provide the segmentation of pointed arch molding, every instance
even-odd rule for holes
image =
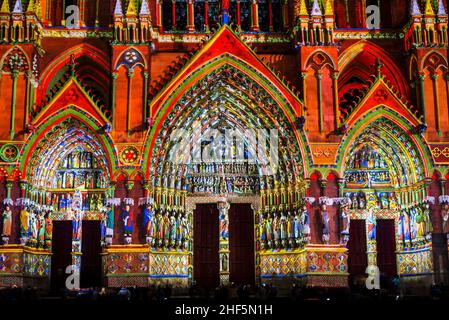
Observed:
[[[84,43],[73,47],[63,52],[53,59],[48,65],[41,73],[41,86],[46,89],[49,83],[55,74],[70,61],[71,55],[76,59],[82,56],[88,57],[97,63],[105,70],[110,70],[110,63],[107,56],[104,51],[103,51],[98,48],[86,43]]]
[[[45,119],[45,123],[41,124],[35,132],[29,136],[21,151],[18,163],[18,167],[23,173],[23,178],[27,180],[28,168],[28,164],[40,142],[42,141],[44,136],[60,123],[69,118],[73,118],[81,122],[89,128],[94,134],[94,139],[99,142],[107,157],[108,168],[111,177],[116,170],[118,163],[118,156],[112,140],[109,134],[103,132],[103,124],[78,106],[68,105]]]
[[[302,102],[272,71],[263,64],[254,52],[233,33],[228,27],[224,26],[217,33],[193,58],[183,69],[153,100],[150,105],[150,109],[156,124],[148,131],[145,139],[142,166],[145,176],[149,178],[150,163],[153,153],[156,139],[165,120],[181,97],[198,81],[223,66],[228,65],[239,70],[259,85],[271,96],[290,123],[293,129],[295,126],[295,119],[303,114]],[[304,134],[295,129],[295,134],[301,153],[301,157],[307,164],[303,162],[304,172],[308,167],[308,156],[306,138]]]
[[[397,89],[404,95],[408,95],[409,91],[409,87],[404,75],[400,68],[396,64],[393,59],[387,51],[381,47],[370,41],[362,40],[355,43],[344,50],[338,59],[339,63],[339,68],[342,76],[345,72],[350,72],[350,69],[353,64],[352,63],[357,57],[360,53],[367,52],[375,57],[379,57],[384,64],[384,67],[388,70],[391,75],[392,79],[396,84]]]
[[[409,120],[388,107],[380,106],[373,110],[367,112],[357,120],[344,136],[337,153],[337,167],[340,168],[340,176],[344,176],[345,162],[350,150],[350,147],[363,132],[368,127],[377,120],[384,118],[389,120],[401,130],[409,139],[419,153],[425,176],[427,177],[433,170],[434,162],[427,143],[421,135],[411,133],[415,128],[411,126]]]
[[[376,112],[379,107],[391,110],[398,115],[407,119],[408,122],[416,126],[421,123],[416,116],[411,110],[411,106],[407,105],[407,101],[402,101],[396,93],[387,85],[382,77],[378,77],[375,82],[368,91],[355,108],[355,109],[351,111],[344,123],[349,127],[350,127],[357,121],[367,112]]]

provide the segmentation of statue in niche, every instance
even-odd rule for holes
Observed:
[[[367,205],[365,195],[362,191],[359,196],[358,202],[359,204],[359,209],[365,209]]]
[[[92,168],[92,154],[89,152],[87,152],[85,158],[85,168]]]
[[[182,235],[183,247],[185,250],[189,249],[190,237],[191,237],[190,230],[190,224],[189,217],[187,213],[183,213],[181,219],[183,228],[181,229],[183,230]]]
[[[37,218],[36,211],[33,209],[30,213],[30,234],[31,238],[36,240],[37,241],[38,220]]]
[[[376,229],[377,223],[373,208],[371,208],[368,213],[366,221],[367,225],[368,236],[368,240],[372,241],[376,240]]]
[[[63,181],[64,173],[62,172],[60,173],[58,173],[57,176],[57,189],[62,189],[63,187]]]
[[[55,194],[52,195],[51,205],[54,211],[56,211],[60,208],[58,207],[59,205],[59,200],[57,195]]]
[[[359,209],[359,205],[358,198],[356,193],[354,193],[351,198],[351,209]]]
[[[183,232],[184,227],[182,219],[182,214],[180,210],[176,215],[177,226],[176,229],[176,244],[175,244],[178,248],[182,248],[183,238]]]
[[[68,168],[69,166],[69,156],[65,156],[67,157],[64,157],[62,165],[62,168]]]
[[[382,192],[380,197],[381,207],[383,209],[389,209],[389,203],[388,194],[386,192]]]
[[[410,218],[409,214],[405,208],[405,206],[403,210],[404,222],[404,241],[409,244],[411,240],[410,223]]]
[[[72,168],[76,168],[74,169],[80,168],[80,164],[79,153],[75,153],[73,156],[73,164]]]
[[[12,212],[10,208],[10,206],[6,206],[4,212],[3,210],[2,219],[2,236],[9,237],[11,236],[12,230]]]
[[[111,206],[107,206],[109,207],[106,207],[106,232],[106,241],[108,244],[112,244],[112,240],[114,231],[114,208]]]
[[[417,205],[414,209],[415,209],[416,213],[415,219],[417,232],[417,238],[421,240],[426,236],[426,228],[424,220],[424,213],[421,207],[422,206]]]
[[[150,245],[154,245],[155,233],[154,212],[153,207],[149,204],[144,207],[143,214],[144,215],[143,220],[143,225],[144,229],[146,232],[146,236]]]
[[[298,209],[295,209],[293,219],[293,237],[295,240],[295,244],[298,245],[299,245],[299,241],[303,238],[303,233],[302,235],[303,230],[302,226],[301,217],[299,213]]]
[[[97,211],[101,211],[103,207],[104,200],[104,196],[102,194],[98,194],[96,200],[96,204],[95,202],[96,209]]]
[[[228,239],[229,235],[229,227],[228,212],[228,208],[227,203],[220,203],[218,207],[219,208],[220,230],[220,237],[223,241],[224,240]]]
[[[30,215],[27,207],[23,205],[20,214],[20,233],[22,238],[25,238],[29,236],[30,228]]]
[[[258,226],[259,230],[259,237],[261,245],[261,249],[263,250],[266,248],[267,244],[267,237],[265,225],[265,220],[262,212],[259,212],[259,222]]]
[[[46,227],[44,214],[43,212],[38,214],[38,247],[42,248],[43,246],[44,248],[45,240],[45,231]]]
[[[350,216],[348,210],[348,205],[343,205],[341,209],[341,243],[345,245],[347,244],[349,240],[350,230]]]
[[[311,234],[310,225],[310,212],[307,206],[304,206],[301,218],[301,226],[304,239],[305,244],[310,242],[310,232]]]
[[[65,187],[66,189],[70,189],[74,187],[74,177],[75,173],[69,172],[68,171],[65,175]]]
[[[289,210],[287,213],[287,235],[289,243],[290,248],[293,248],[295,244],[295,225],[294,216]]]
[[[94,184],[93,183],[93,177],[92,173],[86,173],[85,184],[85,188],[88,189],[93,189]]]
[[[416,216],[416,212],[413,207],[409,207],[409,210],[408,210],[410,218],[410,236],[413,243],[416,240],[417,236],[417,231]]]
[[[433,231],[432,221],[431,219],[430,204],[428,203],[427,202],[424,206],[424,214],[423,212],[425,227],[425,232],[426,236],[430,236]]]
[[[82,206],[83,211],[89,211],[90,209],[90,203],[91,195],[87,193],[85,196]]]
[[[173,210],[172,214],[170,216],[170,245],[171,247],[175,247],[177,243],[177,236],[178,226],[178,222],[176,218],[176,211]]]
[[[67,194],[66,201],[67,207],[66,205],[66,210],[69,214],[70,213],[72,212],[72,208],[73,200],[71,195],[69,194]]]
[[[273,233],[274,243],[274,247],[277,248],[280,246],[280,225],[279,218],[277,213],[274,213],[273,222]]]
[[[79,241],[81,238],[81,231],[82,215],[80,211],[76,210],[73,215],[72,226],[72,240],[75,241]]]
[[[161,209],[157,215],[157,227],[158,233],[157,231],[158,237],[158,245],[161,246],[162,246],[164,237],[164,209]]]
[[[48,213],[45,216],[45,242],[47,247],[50,247],[51,245],[53,228],[53,224],[52,220],[50,216],[50,212],[46,212]]]
[[[405,215],[404,210],[400,210],[398,220],[397,239],[399,241],[403,243],[404,242],[405,224]]]
[[[271,248],[273,247],[273,237],[274,239],[273,230],[273,223],[272,214],[270,213],[269,212],[265,221],[266,234],[267,238],[268,247]]]
[[[83,173],[78,173],[80,172],[72,174],[74,175],[74,181],[73,186],[74,188],[78,188],[85,187],[85,174]]]
[[[389,208],[392,210],[396,210],[398,207],[397,199],[395,194],[392,192],[391,194],[390,192],[389,199]]]
[[[226,272],[228,271],[228,258],[227,254],[221,254],[221,271]]]
[[[443,229],[443,233],[447,233],[449,237],[449,204],[447,203],[446,202],[443,206],[442,213]]]
[[[322,213],[323,232],[322,239],[324,244],[329,244],[330,236],[329,220],[329,216],[327,210],[327,206],[323,204]]]
[[[287,233],[288,229],[287,228],[287,222],[286,217],[283,211],[282,211],[280,215],[279,223],[280,227],[280,237],[282,249],[286,247]]]
[[[90,204],[89,204],[91,212],[92,211],[97,211],[98,209],[97,205],[98,203],[98,195],[94,194],[93,194],[90,199]]]
[[[131,237],[134,229],[134,221],[133,212],[131,209],[130,205],[125,205],[125,207],[122,213],[122,218],[124,229],[123,228],[125,237]]]
[[[164,213],[163,218],[163,222],[162,220],[163,226],[163,244],[165,248],[169,248],[168,247],[170,243],[170,222],[169,213],[168,211]]]

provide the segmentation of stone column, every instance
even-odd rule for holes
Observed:
[[[230,204],[226,202],[218,202],[219,216],[219,250],[220,272],[220,285],[229,285],[229,277],[230,273],[229,268],[229,257],[230,253],[229,242],[229,220],[228,213],[230,206]]]

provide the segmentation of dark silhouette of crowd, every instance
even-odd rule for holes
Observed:
[[[401,291],[401,280],[397,276],[390,278],[381,275],[380,281],[381,289],[368,290],[365,283],[366,277],[351,277],[349,288],[337,288],[307,287],[301,282],[293,283],[289,288],[269,282],[260,285],[240,284],[231,283],[227,285],[220,285],[216,287],[201,287],[194,285],[187,288],[173,287],[167,284],[153,285],[147,287],[91,288],[75,291],[63,290],[46,292],[30,286],[20,287],[13,285],[8,288],[0,288],[0,301],[4,302],[13,301],[39,301],[48,299],[97,301],[116,301],[120,302],[133,301],[147,301],[160,302],[178,299],[200,300],[214,302],[265,302],[282,299],[297,301],[347,301],[386,300],[390,301],[413,298]],[[449,291],[445,287],[433,284],[428,292],[422,291],[419,299],[442,300],[449,299]]]

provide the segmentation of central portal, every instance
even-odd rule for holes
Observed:
[[[249,284],[254,285],[255,281],[255,253],[254,230],[254,216],[252,208],[250,204],[232,204],[226,207],[227,213],[223,215],[217,203],[211,204],[197,204],[194,214],[194,264],[194,279],[197,285],[202,288],[216,288],[220,283],[225,284],[228,280],[238,285]]]

